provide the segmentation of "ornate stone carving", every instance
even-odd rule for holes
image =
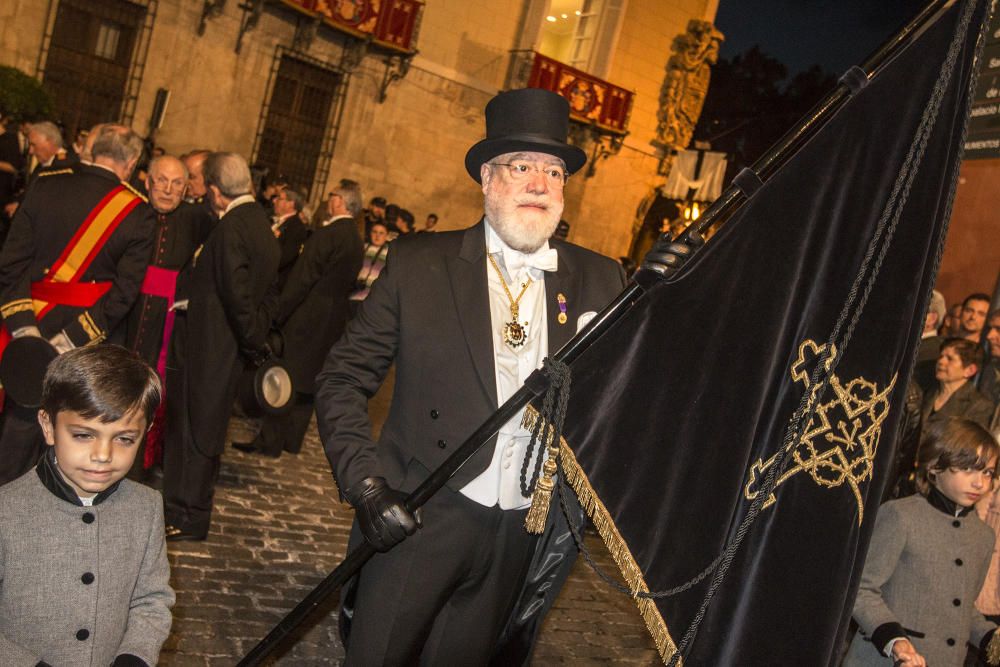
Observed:
[[[687,148],[691,141],[693,132],[701,112],[707,92],[710,78],[710,66],[717,62],[720,42],[725,38],[710,22],[696,20],[689,20],[686,33],[676,36],[671,47],[673,52],[667,63],[667,73],[661,90],[660,109],[658,116],[657,141],[668,153]]]

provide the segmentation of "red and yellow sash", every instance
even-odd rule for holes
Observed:
[[[80,285],[76,289],[56,290],[65,294],[61,299],[58,294],[49,293],[50,300],[41,299],[32,294],[34,312],[39,320],[57,305],[91,306],[108,290],[95,295],[87,294],[94,299],[86,304],[77,303],[78,297],[73,293],[89,289],[79,281],[105,243],[125,217],[141,202],[141,198],[122,184],[108,193],[87,216],[41,283],[59,283]]]
[[[87,308],[97,302],[111,287],[111,282],[93,283],[82,283],[80,280],[105,243],[128,214],[142,201],[141,197],[122,184],[108,193],[87,216],[43,280],[31,284],[31,305],[37,320],[42,320],[57,304]],[[0,358],[11,335],[4,326],[0,334]]]

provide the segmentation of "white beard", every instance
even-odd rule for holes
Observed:
[[[512,203],[502,204],[499,198],[488,193],[485,202],[485,211],[486,217],[494,231],[512,249],[526,253],[534,253],[551,237],[559,223],[563,207],[561,203],[557,204],[549,202],[547,210],[535,212],[522,212]]]

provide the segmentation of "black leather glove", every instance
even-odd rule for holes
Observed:
[[[662,277],[669,276],[681,268],[694,252],[705,243],[702,236],[693,230],[689,230],[681,235],[676,241],[672,241],[667,234],[662,235],[647,254],[642,262],[641,269],[645,271],[651,271]]]
[[[363,479],[345,492],[345,496],[355,509],[358,522],[365,539],[372,547],[381,552],[387,551],[408,536],[414,533],[420,525],[419,509],[416,513],[410,513],[404,506],[405,494],[389,486],[383,477],[369,477]]]
[[[262,348],[255,350],[248,351],[247,355],[251,363],[258,368],[272,358],[273,352],[269,344],[265,343]]]

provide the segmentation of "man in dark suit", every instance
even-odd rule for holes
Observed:
[[[562,97],[538,88],[503,92],[486,107],[487,138],[469,149],[465,168],[485,193],[484,219],[466,230],[409,236],[394,241],[385,268],[341,340],[331,350],[317,382],[317,414],[321,436],[341,491],[357,511],[351,542],[366,540],[380,551],[359,573],[347,654],[347,664],[487,664],[515,601],[537,541],[523,526],[530,500],[518,477],[529,437],[516,416],[423,507],[423,529],[402,504],[403,499],[522,384],[525,378],[574,334],[580,317],[601,309],[621,291],[625,278],[618,263],[574,245],[549,239],[562,214],[565,178],[585,165],[586,153],[566,143],[569,104]],[[372,442],[366,404],[394,362],[396,367],[394,399],[378,443]]]
[[[925,318],[925,322],[914,368],[914,378],[924,393],[929,393],[935,390],[936,386],[935,370],[940,352],[941,345],[944,339],[938,332],[943,323],[946,312],[946,305],[943,294],[933,289],[931,298]]]
[[[190,300],[185,314],[176,318],[166,382],[177,399],[168,402],[163,487],[167,540],[202,540],[207,536],[211,519],[213,491],[237,385],[247,362],[262,362],[270,354],[265,341],[278,304],[276,282],[280,251],[270,227],[270,220],[253,197],[251,175],[245,159],[233,153],[212,153],[205,161],[204,174],[211,205],[220,219],[210,233],[192,268],[189,288]]]
[[[124,126],[106,125],[93,144],[93,164],[81,164],[40,174],[12,219],[11,230],[0,256],[0,309],[5,331],[0,337],[40,336],[48,340],[59,352],[104,341],[126,316],[140,289],[149,257],[153,231],[153,214],[144,197],[130,188],[126,182],[142,152],[141,138]],[[4,410],[3,434],[0,439],[0,484],[12,480],[34,465],[44,446],[35,408],[19,405],[8,395]]]
[[[348,297],[352,290],[362,262],[363,243],[357,228],[356,220],[360,213],[362,202],[360,188],[356,182],[343,178],[328,200],[330,217],[309,237],[282,290],[276,324],[283,337],[283,358],[288,368],[297,395],[290,415],[265,417],[260,434],[252,446],[267,455],[277,457],[284,451],[296,453],[300,450],[313,411],[315,376],[331,346],[339,339],[347,322],[349,309]]]
[[[279,266],[279,288],[283,287],[309,235],[309,231],[301,217],[305,201],[301,194],[289,187],[285,187],[279,190],[272,199],[274,211],[272,230],[279,243],[281,254]]]

